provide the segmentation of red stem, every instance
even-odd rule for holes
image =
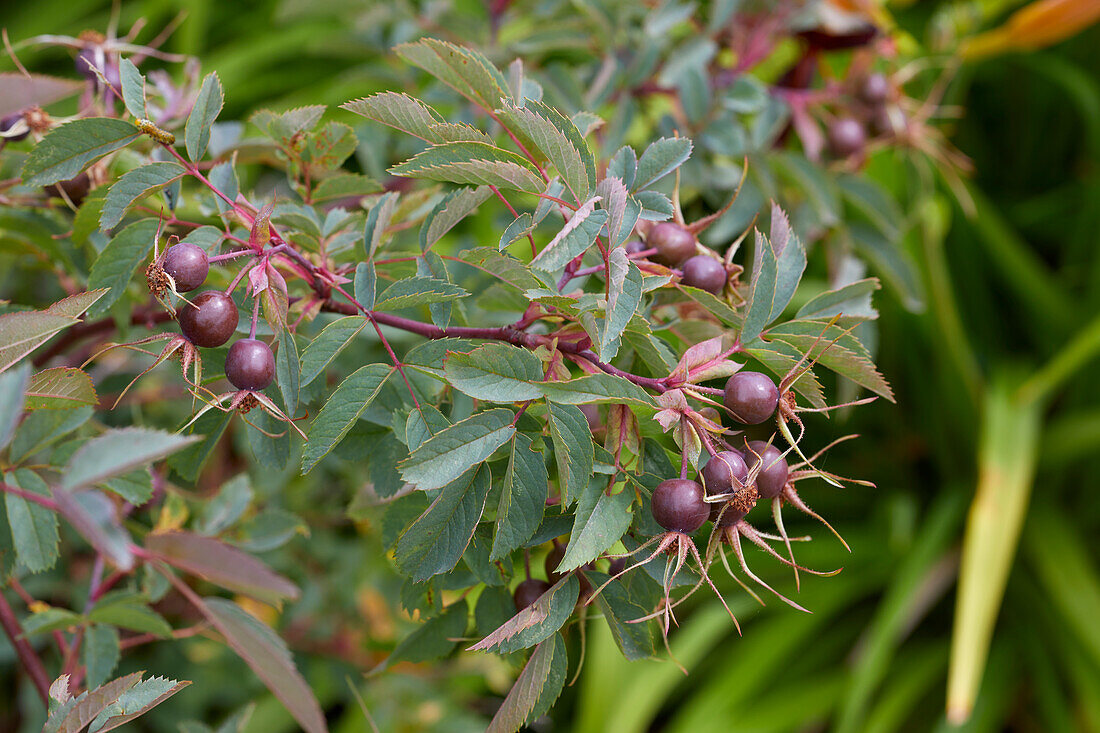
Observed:
[[[138,635],[121,640],[119,645],[121,650],[157,641],[163,640],[163,637],[149,633]],[[204,621],[193,626],[182,629],[173,630],[171,634],[171,639],[176,640],[187,638],[197,635],[210,628],[209,623]]]
[[[58,505],[53,499],[0,482],[0,490],[20,497],[56,512],[60,511]]]
[[[26,591],[17,578],[11,577],[8,581],[12,588],[30,610],[36,602],[34,598]],[[61,631],[55,630],[52,635],[58,647],[59,653],[63,656],[68,652],[68,645]]]
[[[445,329],[429,324],[387,313],[365,311],[378,323],[414,333],[430,339],[459,338],[502,341],[529,348],[550,343],[551,339],[524,332],[510,326],[481,328],[477,327],[449,327]],[[623,377],[640,386],[662,393],[668,390],[663,379],[647,378],[624,371],[599,360],[595,353],[572,342],[558,341],[557,346],[558,350],[583,359],[606,373]],[[322,309],[347,315],[355,315],[359,311],[346,304],[326,299]]]
[[[42,366],[80,340],[89,337],[102,333],[107,333],[115,329],[116,323],[113,318],[105,318],[98,321],[80,323],[68,329],[46,350],[36,356],[33,360],[34,366]],[[130,319],[131,325],[151,327],[172,320],[171,315],[164,311],[145,309],[134,311]]]
[[[496,186],[490,184],[490,188],[505,205],[514,218],[518,218],[519,215],[515,208],[510,204]],[[537,256],[537,247],[532,233],[528,231],[527,236],[529,240],[531,249],[532,257]]]
[[[0,624],[3,628],[24,668],[31,679],[44,705],[49,706],[49,689],[51,682],[41,659],[26,638],[16,615],[4,596],[0,592]]]
[[[334,289],[354,304],[358,311],[363,313],[371,323],[388,354],[394,366],[401,375],[405,383],[416,408],[420,410],[420,405],[415,393],[400,361],[378,325],[378,314],[368,310],[353,297],[338,285],[332,284]]]

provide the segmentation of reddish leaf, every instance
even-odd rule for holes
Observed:
[[[274,201],[270,201],[260,211],[255,218],[251,230],[249,240],[249,245],[258,252],[264,248],[270,241],[270,219],[273,211]]]
[[[296,599],[299,594],[298,588],[289,580],[271,570],[255,557],[216,539],[181,531],[151,533],[145,540],[145,547],[176,568],[199,576],[212,583],[233,591],[243,593],[264,602],[274,605],[285,599]]]
[[[113,680],[79,698],[75,704],[69,711],[61,725],[57,733],[79,733],[105,708],[116,701],[125,691],[131,688],[139,682],[143,674],[141,671]]]
[[[285,643],[267,626],[232,602],[218,598],[196,599],[198,608],[211,623],[225,638],[230,647],[243,659],[272,692],[279,699],[307,733],[326,733],[327,727],[323,714],[313,692],[297,670]]]
[[[58,367],[44,370],[33,376],[26,392],[26,409],[59,408],[69,408],[85,405],[97,405],[98,398],[90,376],[80,369],[67,367]]]

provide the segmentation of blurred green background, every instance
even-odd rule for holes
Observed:
[[[846,567],[837,578],[804,577],[798,601],[815,612],[804,616],[778,602],[761,609],[725,582],[745,630],[739,638],[716,601],[699,598],[672,637],[672,650],[689,675],[667,661],[625,663],[600,623],[590,624],[584,671],[539,729],[581,731],[883,731],[944,729],[949,673],[956,702],[981,672],[986,629],[994,629],[974,711],[963,731],[1100,731],[1100,480],[1100,370],[1092,356],[1100,349],[1100,29],[1095,26],[1050,47],[959,63],[945,101],[960,113],[941,128],[975,166],[966,184],[973,211],[937,176],[922,181],[909,155],[889,149],[872,157],[865,172],[900,200],[899,255],[912,264],[913,292],[888,284],[878,296],[878,365],[896,389],[898,405],[883,402],[808,423],[816,445],[851,431],[863,436],[831,454],[823,467],[875,482],[877,489],[815,486],[802,494],[847,537],[851,554],[811,523],[790,518],[793,533],[814,532],[816,541],[798,551],[811,567]],[[601,3],[515,2],[494,41],[485,4],[471,0],[426,2],[149,0],[122,3],[122,29],[144,17],[146,41],[184,9],[186,18],[163,49],[196,56],[220,76],[227,94],[223,119],[245,119],[255,108],[340,103],[383,89],[413,88],[420,78],[389,55],[391,45],[426,33],[480,47],[501,64],[517,55],[564,86],[556,98],[567,99],[568,69],[596,66],[603,49],[583,30]],[[467,656],[365,679],[361,676],[410,625],[397,614],[399,584],[388,570],[376,532],[332,519],[331,531],[316,529],[279,563],[313,579],[281,624],[338,732],[370,730],[347,686],[353,680],[380,730],[479,730],[511,683],[511,668],[496,659]],[[141,668],[195,680],[196,684],[148,717],[147,730],[173,730],[180,719],[216,722],[258,694],[261,701],[247,731],[294,730],[291,722],[240,662],[212,641],[157,645],[124,661],[122,672]],[[888,4],[905,56],[950,67],[958,39],[1000,24],[1023,3],[1002,1]],[[110,5],[77,0],[5,3],[2,22],[13,42],[35,35],[107,28]],[[19,57],[34,70],[72,76],[71,55],[61,49],[24,50]],[[757,554],[754,568],[783,592],[794,592],[792,577]],[[660,114],[635,119],[627,137],[640,142],[659,136]],[[695,190],[685,203],[703,213],[719,206],[728,190]],[[287,496],[288,507],[314,520],[327,509]],[[358,162],[375,175],[389,162],[363,154]],[[10,690],[11,660],[0,661],[0,689]],[[1002,600],[997,568],[1010,566]],[[334,629],[358,626],[358,636],[336,635]]]

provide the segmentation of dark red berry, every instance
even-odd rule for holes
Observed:
[[[762,466],[756,476],[756,487],[761,499],[772,499],[779,495],[788,480],[789,468],[786,460],[779,449],[762,441],[749,441],[745,456],[750,472],[758,465]]]
[[[662,222],[655,225],[648,234],[646,242],[650,248],[656,248],[655,260],[669,266],[677,266],[696,253],[696,239],[688,230],[678,224],[671,222]]]
[[[61,198],[66,198],[78,207],[91,189],[91,179],[87,172],[82,172],[71,179],[66,180],[45,187],[46,193],[52,197]]]
[[[556,583],[565,575],[556,572],[556,569],[560,564],[565,555],[565,546],[555,545],[550,551],[546,557],[544,563],[544,567],[548,581],[552,584]]]
[[[696,255],[689,258],[683,265],[682,269],[683,273],[682,280],[683,284],[705,290],[717,295],[723,291],[727,280],[727,273],[723,264],[717,260],[707,255]]]
[[[662,482],[654,489],[651,501],[652,515],[656,522],[668,531],[689,533],[698,529],[710,516],[710,507],[704,500],[704,489],[698,482],[685,479],[670,479]]]
[[[251,338],[237,340],[230,348],[225,361],[225,373],[230,382],[239,389],[257,391],[263,390],[273,381],[275,373],[275,360],[270,347],[262,341]]]
[[[866,137],[864,129],[859,121],[850,117],[841,117],[833,121],[828,127],[827,136],[830,149],[835,156],[845,158],[862,151]]]
[[[194,244],[186,242],[181,242],[171,247],[166,251],[163,266],[164,271],[172,277],[178,292],[187,292],[198,288],[205,282],[209,269],[208,254],[200,247]]]
[[[729,501],[724,504],[712,504],[710,519],[720,527],[728,527],[732,526],[745,517],[746,512],[739,510]]]
[[[870,105],[877,105],[886,101],[890,92],[890,84],[886,76],[881,73],[872,73],[865,78],[859,88],[858,93],[861,100]]]
[[[24,131],[9,135],[8,131],[24,120],[24,113],[21,111],[6,116],[0,119],[0,135],[9,142],[16,142],[25,139],[28,135],[30,130],[28,126],[24,125]]]
[[[625,248],[627,255],[636,255],[648,248],[646,244],[639,240],[633,240],[626,243]]]
[[[737,451],[723,451],[716,454],[709,459],[701,472],[704,487],[708,495],[715,495],[724,494],[744,488],[748,475],[748,467],[744,457]]]
[[[192,298],[190,303],[180,310],[177,317],[183,335],[195,345],[202,347],[215,347],[223,345],[231,338],[237,326],[239,317],[237,307],[230,296],[219,290],[207,290]]]
[[[742,371],[731,376],[725,385],[723,401],[738,422],[745,424],[759,424],[770,418],[777,408],[779,393],[776,384],[767,376],[758,372]]]
[[[551,585],[545,581],[537,579],[527,579],[520,583],[515,590],[514,595],[514,601],[517,611],[521,611],[535,603],[541,595],[550,589]]]

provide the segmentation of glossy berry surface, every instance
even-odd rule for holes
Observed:
[[[517,586],[513,596],[515,605],[517,611],[521,611],[535,603],[541,595],[550,589],[551,585],[545,581],[537,579],[526,579]]]
[[[696,250],[696,239],[687,229],[673,222],[661,222],[652,227],[647,237],[647,243],[650,248],[656,248],[655,260],[669,266],[677,266],[695,254]]]
[[[668,531],[689,533],[698,529],[710,516],[710,507],[704,500],[704,489],[698,482],[685,479],[670,479],[662,482],[654,489],[651,501],[652,515],[656,522]]]
[[[736,420],[743,424],[759,424],[770,418],[778,405],[779,393],[776,384],[767,376],[758,372],[742,371],[731,376],[725,385],[723,401]]]
[[[835,120],[828,126],[827,135],[830,150],[838,157],[845,158],[861,151],[865,145],[866,136],[863,126],[858,120],[850,117],[843,117]]]
[[[223,292],[216,290],[207,290],[191,299],[191,303],[183,307],[178,314],[178,321],[182,332],[194,345],[202,347],[215,347],[223,345],[231,338],[238,324],[238,309],[232,298]]]
[[[199,287],[205,282],[209,269],[208,256],[202,248],[192,243],[183,242],[172,246],[166,251],[163,266],[164,271],[172,277],[178,292],[185,292],[193,290]]]
[[[734,525],[746,516],[746,512],[736,509],[732,503],[728,502],[724,504],[712,504],[710,519],[719,527],[730,527]],[[723,513],[723,506],[725,509]]]
[[[716,454],[709,459],[701,472],[704,487],[708,495],[715,495],[724,494],[744,488],[748,475],[748,466],[745,459],[739,451],[723,451]]]
[[[265,389],[273,381],[275,373],[275,360],[270,347],[262,341],[251,338],[237,340],[230,348],[225,363],[225,373],[230,382],[239,389],[258,391]]]
[[[727,278],[726,270],[722,263],[711,257],[704,255],[696,255],[689,258],[683,265],[682,270],[683,274],[682,279],[683,284],[701,289],[717,295],[723,291]]]
[[[756,476],[756,486],[761,499],[772,499],[779,495],[787,481],[789,473],[788,463],[778,448],[763,441],[749,441],[745,456],[750,471],[758,465],[762,466]]]
[[[627,244],[623,247],[628,255],[635,255],[647,249],[647,245],[639,240],[633,240],[626,243]]]
[[[865,78],[860,86],[858,93],[861,100],[870,105],[877,105],[885,102],[889,95],[890,89],[890,85],[886,76],[881,73],[872,73]]]

